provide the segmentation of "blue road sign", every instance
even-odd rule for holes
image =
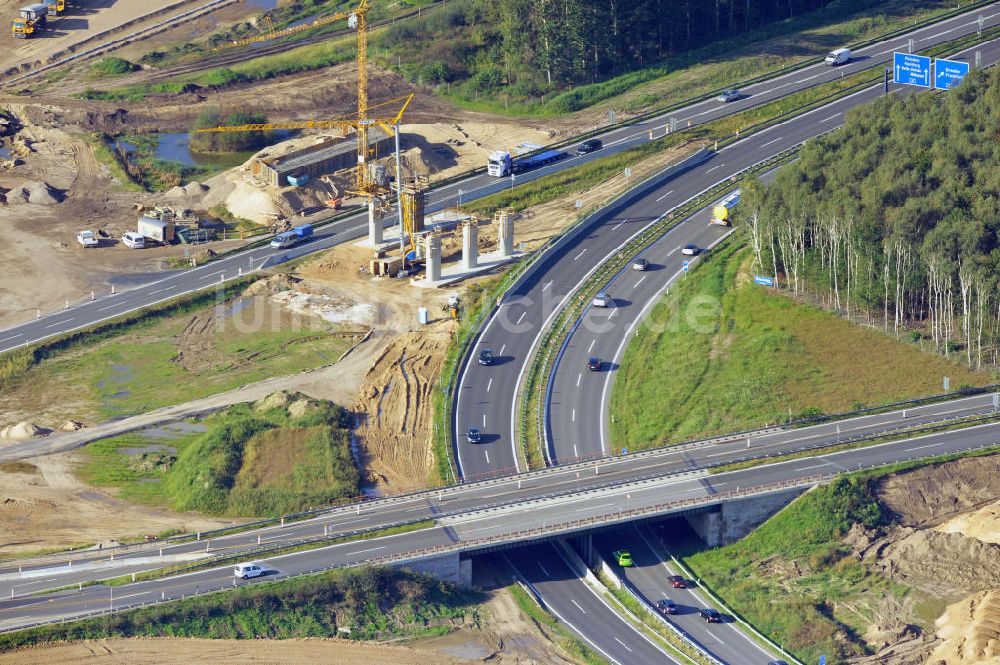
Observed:
[[[826,663],[826,659],[825,655],[822,655],[820,656],[819,665],[825,665]]]
[[[767,276],[755,275],[754,280],[755,284],[767,286],[772,287],[775,285],[775,278]]]
[[[955,61],[943,59],[935,59],[935,88],[945,90],[958,85],[970,71],[970,65],[966,62]]]
[[[931,61],[930,57],[895,52],[893,60],[894,82],[898,84],[907,84],[927,88],[931,88]]]
[[[687,272],[689,268],[689,261],[687,260],[683,260],[682,263],[682,271]]]

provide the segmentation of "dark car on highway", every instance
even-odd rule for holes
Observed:
[[[481,439],[481,433],[479,429],[473,427],[468,429],[467,434],[467,439],[468,443],[473,444],[480,443]]]
[[[588,139],[580,144],[576,152],[577,156],[581,156],[599,150],[603,148],[603,142],[599,139]]]
[[[722,623],[722,617],[720,613],[716,610],[711,608],[707,608],[700,610],[700,616],[708,623]]]
[[[687,586],[686,580],[680,575],[673,575],[667,578],[671,584],[673,588],[685,589]]]
[[[668,615],[673,615],[677,613],[677,607],[675,602],[668,598],[667,598],[656,601],[656,608],[661,614]]]
[[[599,371],[602,366],[602,362],[600,358],[594,357],[590,357],[587,364],[588,370],[593,371]]]
[[[490,348],[485,348],[480,351],[478,361],[479,365],[488,366],[492,365],[494,361],[494,357]]]

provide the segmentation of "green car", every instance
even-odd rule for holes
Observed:
[[[633,561],[630,552],[625,550],[620,550],[613,552],[613,556],[618,565],[622,567],[628,567],[633,566]]]

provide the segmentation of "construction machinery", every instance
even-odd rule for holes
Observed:
[[[65,10],[66,5],[65,0],[43,0],[43,3],[47,6],[49,16],[57,16]]]
[[[25,39],[30,38],[46,27],[46,18],[49,13],[48,7],[44,4],[40,3],[35,3],[19,9],[19,17],[15,19],[11,22],[11,31],[14,38]]]

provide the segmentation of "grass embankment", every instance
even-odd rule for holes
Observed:
[[[567,654],[586,665],[606,665],[606,661],[579,639],[573,636],[559,623],[557,619],[541,608],[532,596],[519,585],[515,584],[507,588],[519,609],[528,617],[541,627],[555,635],[554,641]]]
[[[845,662],[847,657],[865,653],[860,639],[879,613],[892,606],[912,607],[912,615],[926,632],[934,633],[934,622],[944,608],[941,600],[891,581],[851,554],[851,548],[841,540],[856,522],[869,528],[889,525],[889,519],[880,508],[874,488],[878,480],[890,474],[962,458],[998,454],[997,448],[896,464],[878,469],[845,475],[802,496],[736,544],[710,550],[684,552],[682,558],[698,578],[759,631],[769,636],[804,662],[816,662],[821,654],[833,665]]]
[[[615,445],[637,450],[697,436],[764,426],[792,418],[836,412],[939,393],[943,376],[950,376],[953,386],[986,385],[992,378],[985,372],[975,372],[921,350],[917,344],[899,342],[878,331],[862,327],[816,307],[806,305],[754,284],[747,270],[749,252],[732,241],[695,264],[691,272],[656,305],[627,350],[611,396],[612,434]]]
[[[289,374],[335,362],[357,336],[313,317],[294,316],[263,297],[237,298],[250,280],[130,314],[95,327],[0,356],[0,383],[6,408],[29,414],[60,406],[63,421],[67,416],[86,421],[140,413],[218,393],[273,376]]]
[[[288,402],[267,399],[254,405],[239,404],[203,420],[204,431],[191,431],[191,424],[176,437],[169,431],[164,438],[138,433],[97,441],[84,449],[89,462],[80,471],[89,484],[120,489],[120,497],[151,505],[167,506],[175,510],[239,516],[267,516],[292,513],[357,495],[359,478],[349,447],[349,413],[330,402],[318,402],[299,396]]]
[[[232,591],[60,625],[41,627],[0,636],[0,650],[57,641],[119,637],[194,637],[224,639],[282,639],[312,637],[345,637],[362,640],[382,640],[442,635],[469,621],[479,621],[479,606],[485,599],[481,593],[461,589],[421,575],[382,568],[332,570],[310,577],[241,587]]]

